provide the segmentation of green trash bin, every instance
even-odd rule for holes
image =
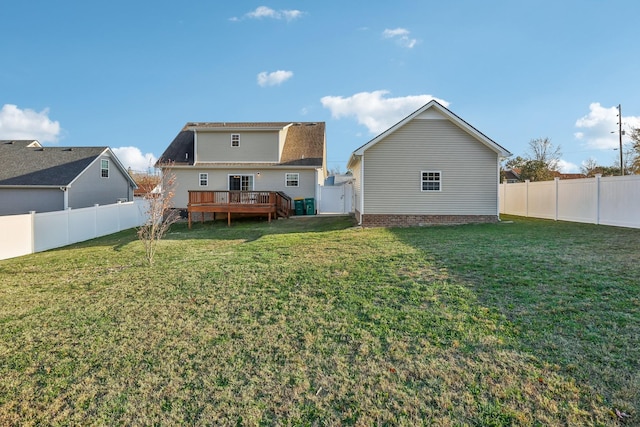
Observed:
[[[305,198],[304,201],[305,207],[305,211],[306,215],[315,215],[315,199],[313,198]]]
[[[294,199],[294,203],[295,215],[303,215],[304,213],[304,199],[302,198],[296,198],[298,199]]]

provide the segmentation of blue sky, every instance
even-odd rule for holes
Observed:
[[[314,1],[120,1],[25,1],[4,2],[0,76],[0,139],[37,139],[45,145],[84,146],[106,145],[114,149],[124,164],[141,171],[160,155],[187,121],[322,121],[327,122],[328,166],[345,170],[350,152],[435,97],[462,118],[516,155],[525,155],[530,139],[548,137],[562,149],[562,170],[576,172],[588,157],[608,166],[618,159],[617,108],[621,103],[624,128],[640,127],[640,47],[636,21],[640,8],[638,0],[478,0]]]

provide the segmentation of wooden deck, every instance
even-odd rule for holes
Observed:
[[[202,222],[204,222],[204,213],[213,213],[214,217],[216,213],[227,213],[228,225],[231,225],[231,213],[258,214],[262,214],[267,215],[270,222],[272,218],[283,217],[289,217],[291,210],[291,199],[285,194],[281,192],[269,191],[211,191],[189,190],[188,215],[189,228],[191,228],[192,220],[192,213],[200,213]]]

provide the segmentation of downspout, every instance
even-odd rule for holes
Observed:
[[[501,220],[500,215],[500,199],[501,201],[500,186],[501,182],[500,177],[501,179],[500,172],[500,167],[501,157],[499,153],[497,155],[497,180],[498,184],[497,199],[497,214],[498,222],[502,221]]]
[[[194,166],[196,165],[197,161],[197,151],[198,153],[197,144],[197,132],[198,131],[194,130],[194,145],[193,162]]]
[[[67,210],[69,206],[68,195],[68,191],[69,187],[67,186],[63,187],[59,187],[60,190],[63,191],[63,210]]]
[[[359,224],[357,225],[361,226],[363,221],[364,211],[365,211],[364,206],[364,190],[365,186],[364,179],[364,170],[365,166],[364,161],[364,152],[361,156],[360,179],[360,215]]]

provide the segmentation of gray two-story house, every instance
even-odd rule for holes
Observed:
[[[269,122],[261,123],[201,122],[186,124],[162,154],[158,163],[161,167],[169,163],[176,178],[176,188],[174,202],[176,208],[186,208],[189,201],[188,190],[213,191],[275,191],[282,192],[292,199],[301,198],[316,198],[319,184],[324,182],[326,175],[326,143],[324,122]]]
[[[46,212],[62,210],[70,208],[74,209],[115,203],[119,201],[132,201],[136,184],[109,147],[43,147],[37,140],[0,140],[0,215],[19,214],[27,213],[31,211]]]

